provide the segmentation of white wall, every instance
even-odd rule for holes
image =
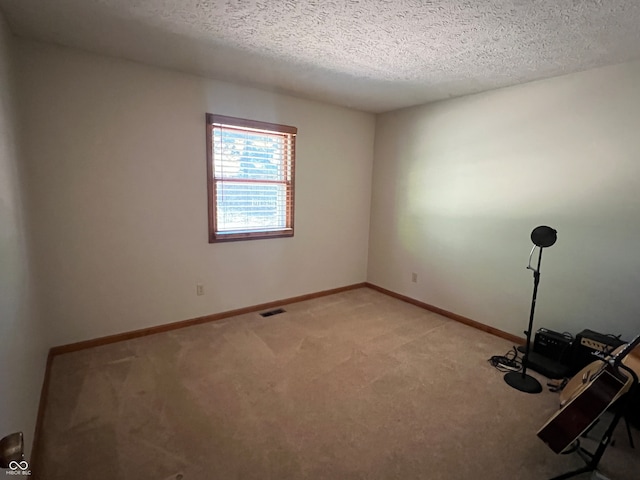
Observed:
[[[16,130],[15,104],[14,64],[11,53],[12,38],[4,19],[0,13],[0,438],[17,431],[24,432],[27,459],[30,452],[46,360],[47,350],[43,328],[39,321],[37,305],[35,301],[35,285],[28,245],[28,233],[24,191]]]
[[[365,281],[375,120],[373,115],[253,89],[39,43],[20,40],[18,48],[24,127],[28,134],[25,145],[34,221],[38,232],[36,246],[37,262],[46,290],[41,298],[53,333],[52,344],[57,345],[190,318]],[[208,244],[205,142],[205,112],[298,126],[296,178],[295,234],[293,238]],[[196,296],[196,282],[204,282],[205,296]]]
[[[532,273],[526,270],[532,228],[546,224],[558,229],[558,243],[544,252],[534,329],[543,326],[575,334],[585,328],[632,337],[640,332],[640,254],[638,247],[640,233],[640,62],[610,67],[385,114],[377,117],[368,281],[520,336],[527,325],[533,285]],[[418,272],[418,283],[411,283],[411,272]]]

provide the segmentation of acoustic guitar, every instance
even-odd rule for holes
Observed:
[[[602,369],[606,361],[605,359],[593,361],[582,369],[570,379],[560,393],[559,398],[561,408],[588,386],[590,379]],[[631,355],[627,355],[622,358],[622,363],[626,366],[630,368],[640,377],[640,356],[636,357]],[[614,350],[608,357],[614,357],[622,352],[626,345],[621,345]]]
[[[623,359],[640,343],[640,334],[632,342],[619,348],[613,356],[588,365],[571,380],[566,386],[570,388],[561,401],[561,409],[552,416],[537,434],[555,453],[561,453],[566,450],[610,407],[623,395],[628,391],[633,383],[632,377],[625,371],[618,368]]]

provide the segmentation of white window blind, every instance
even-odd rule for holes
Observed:
[[[297,128],[215,115],[208,116],[211,154],[210,205],[213,209],[213,231],[210,235],[212,241],[233,240],[293,235],[294,174],[295,140]]]

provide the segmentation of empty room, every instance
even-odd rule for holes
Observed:
[[[494,0],[488,1],[322,0],[0,0],[0,475],[46,480],[353,479],[403,479],[635,480],[640,478],[640,254],[640,4],[635,0]]]

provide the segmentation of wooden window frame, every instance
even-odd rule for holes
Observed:
[[[209,243],[275,238],[294,237],[295,157],[295,143],[297,131],[296,127],[259,121],[207,113],[206,118],[207,180],[209,236]],[[216,191],[217,179],[215,178],[213,140],[214,127],[218,125],[223,125],[230,128],[236,128],[251,133],[251,130],[258,130],[273,134],[285,134],[290,135],[290,154],[283,153],[284,162],[290,162],[290,180],[283,182],[276,182],[286,184],[286,228],[279,230],[271,230],[227,233],[218,231],[217,224],[217,216]],[[263,183],[270,183],[268,180]]]

